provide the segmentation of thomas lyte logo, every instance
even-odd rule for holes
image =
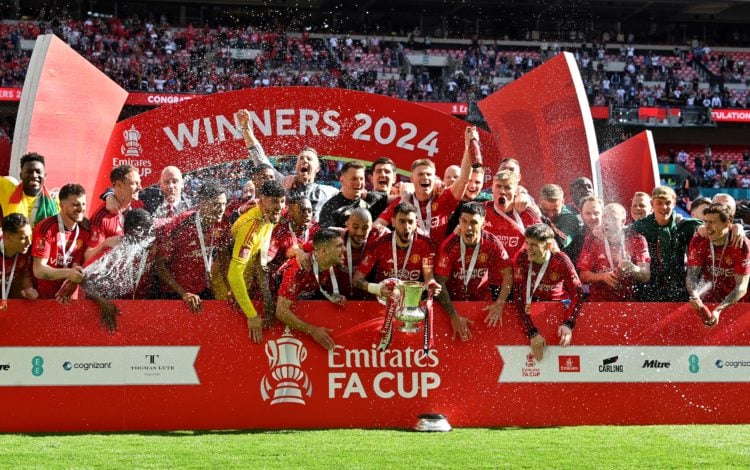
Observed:
[[[307,351],[302,342],[293,337],[288,327],[280,339],[271,340],[266,343],[265,351],[269,362],[269,371],[263,378],[261,385],[261,394],[264,401],[271,399],[271,405],[283,403],[289,403],[306,404],[303,395],[312,396],[312,386],[305,371],[301,367],[301,363],[307,358]]]

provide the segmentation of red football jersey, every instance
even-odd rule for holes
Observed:
[[[691,240],[688,251],[688,267],[700,267],[703,281],[711,282],[711,289],[701,297],[704,302],[721,302],[736,287],[735,276],[740,275],[750,274],[750,242],[746,237],[740,249],[732,246],[731,240],[727,241],[726,247],[720,247],[714,246],[714,257],[711,257],[710,240],[697,234]]]
[[[451,300],[458,301],[492,301],[489,285],[501,286],[503,282],[502,270],[512,266],[511,260],[497,237],[483,230],[479,250],[471,277],[467,285],[465,284],[466,274],[464,267],[468,270],[476,247],[466,246],[464,264],[461,263],[461,248],[460,237],[454,234],[444,241],[440,248],[435,268],[435,275],[449,278],[446,284]]]
[[[177,283],[188,292],[197,293],[204,291],[210,287],[207,283],[205,266],[195,220],[195,211],[188,211],[179,215],[161,228],[157,237],[157,256],[166,258],[167,266]],[[215,260],[222,250],[227,250],[231,240],[230,227],[227,220],[223,218],[220,222],[210,227],[202,227],[206,250],[213,246],[213,256]]]
[[[527,209],[521,213],[517,214],[521,221],[521,227],[504,217],[495,210],[493,201],[485,202],[486,214],[484,230],[497,236],[508,254],[512,261],[517,254],[523,247],[525,238],[524,233],[525,228],[536,223],[542,223],[540,218],[532,209]],[[510,214],[506,214],[511,220],[516,221],[515,216],[512,211]]]
[[[106,238],[114,236],[119,236],[124,234],[124,219],[125,213],[114,214],[108,211],[103,204],[93,215],[91,219],[91,245],[95,247],[99,246]],[[132,202],[129,210],[144,207],[143,202],[139,200]]]
[[[604,240],[589,234],[585,239],[577,265],[579,272],[588,271],[595,273],[613,272],[608,259]],[[634,231],[625,230],[624,244],[610,244],[610,252],[615,270],[625,255],[630,257],[631,262],[637,265],[651,262],[646,239],[640,234]],[[621,276],[619,287],[613,288],[603,282],[595,282],[590,285],[589,301],[596,302],[619,301],[635,301],[635,283],[631,276]]]
[[[388,229],[379,225],[373,225],[366,242],[362,247],[356,248],[351,246],[351,263],[349,261],[349,257],[345,247],[349,236],[348,231],[344,231],[344,240],[345,248],[344,252],[345,258],[344,264],[335,268],[342,295],[345,295],[347,299],[354,300],[375,300],[374,296],[363,290],[354,288],[350,281],[349,272],[350,263],[353,269],[351,275],[353,279],[353,275],[361,261],[368,246],[372,245],[381,237],[390,233]]]
[[[443,194],[436,198],[434,196],[430,201],[430,207],[431,215],[429,236],[431,241],[438,247],[446,237],[446,228],[453,212],[454,212],[459,205],[460,201],[455,198],[450,190],[446,190]],[[390,225],[393,216],[393,212],[395,208],[402,200],[398,198],[390,204],[386,210],[377,217],[386,220]],[[421,220],[427,219],[427,203],[420,202],[419,205],[415,204],[416,199],[412,196],[405,201],[417,206],[421,214]]]
[[[11,257],[0,256],[1,257],[5,267],[5,274],[6,284],[10,279],[11,273],[13,271],[13,278],[11,283],[8,299],[18,299],[22,298],[20,292],[22,287],[21,282],[24,277],[28,276],[33,279],[33,265],[30,253],[27,250],[27,253],[20,253]],[[9,287],[6,285],[6,289]]]
[[[63,260],[64,255],[61,251],[58,242],[59,229],[57,216],[52,216],[42,220],[34,229],[32,252],[33,257],[47,260],[47,265],[53,268],[66,268],[83,264],[83,256],[86,248],[92,246],[89,231],[82,228],[78,224],[78,235],[76,240],[76,230],[65,230],[65,236],[64,251],[72,250],[66,265]],[[36,279],[36,286],[40,299],[52,299],[62,285],[63,280],[53,281],[41,279]],[[75,238],[75,248],[71,247]]]
[[[312,270],[308,271],[300,267],[295,258],[289,261],[290,266],[284,270],[280,288],[278,295],[290,300],[326,300],[326,298],[320,290],[321,286],[329,294],[333,294],[333,290],[329,270],[325,270],[319,273],[319,284]]]
[[[397,248],[397,267],[393,266],[392,238],[397,235],[392,233],[382,237],[366,248],[364,256],[356,270],[366,276],[374,270],[374,282],[378,283],[388,278],[397,278],[405,280],[423,281],[423,266],[431,266],[433,255],[432,247],[428,238],[415,233],[411,251],[407,261],[406,257],[408,248]]]
[[[582,305],[582,298],[583,292],[581,283],[573,266],[567,255],[561,252],[552,254],[545,272],[537,288],[533,289],[542,266],[534,263],[531,279],[532,301],[554,301],[571,300],[568,309],[572,313],[564,323],[573,329]],[[514,261],[514,294],[516,303],[526,330],[527,335],[531,335],[535,328],[530,316],[525,313],[527,279],[530,261],[528,257],[528,252],[524,249],[518,253]]]

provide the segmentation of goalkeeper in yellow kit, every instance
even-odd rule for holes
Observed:
[[[247,317],[249,336],[254,342],[261,343],[263,320],[257,313],[251,301],[246,280],[257,279],[262,292],[264,313],[267,318],[273,318],[274,314],[273,308],[274,302],[269,289],[267,268],[269,259],[268,251],[274,226],[278,223],[285,205],[285,192],[281,184],[273,180],[263,182],[259,190],[259,201],[258,205],[240,216],[232,226],[233,246],[232,258],[229,266],[228,279],[234,298]]]

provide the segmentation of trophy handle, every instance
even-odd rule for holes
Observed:
[[[273,340],[266,343],[265,348],[270,367],[272,368],[276,366],[278,361],[278,349],[276,344]]]

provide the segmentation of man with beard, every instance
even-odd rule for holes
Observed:
[[[625,226],[627,214],[624,207],[616,203],[610,203],[602,211],[601,237],[593,236],[589,237],[584,245],[577,264],[581,281],[590,285],[589,302],[606,302],[610,301],[623,302],[636,301],[636,283],[648,282],[650,277],[650,259],[647,243],[643,236]]]
[[[517,197],[518,175],[508,170],[503,170],[494,175],[492,188],[493,200],[485,203],[486,212],[485,225],[485,230],[497,236],[500,240],[510,259],[514,259],[515,255],[520,251],[523,245],[524,234],[526,227],[540,222],[540,216],[530,207],[526,207],[524,211],[518,212],[515,206],[515,201]]]
[[[153,219],[145,209],[135,209],[126,213],[124,223],[124,234],[122,240],[111,250],[101,252],[100,256],[89,260],[84,268],[85,277],[81,285],[88,298],[95,301],[99,307],[102,326],[110,332],[117,330],[117,316],[121,311],[110,299],[144,299],[149,298],[152,286],[152,267],[156,253],[152,244],[154,240],[153,231]]]
[[[678,222],[674,213],[674,209],[676,202],[676,195],[673,189],[667,186],[658,186],[652,191],[651,200],[653,213],[632,223],[630,227],[645,237],[648,244],[648,250],[651,255],[650,276],[649,282],[638,285],[638,300],[654,302],[684,302],[688,300],[688,293],[685,280],[686,274],[685,260],[688,246],[701,221],[696,219],[684,218]]]
[[[217,298],[217,291],[226,291],[227,246],[229,242],[229,225],[223,217],[227,202],[225,190],[215,183],[206,183],[197,190],[197,204],[193,210],[185,212],[160,228],[157,234],[157,254],[155,264],[155,271],[161,282],[168,290],[163,296],[170,299],[181,299],[193,313],[201,312],[202,300],[212,300]]]
[[[296,260],[291,260],[292,266],[285,271],[279,292],[278,303],[276,307],[276,317],[285,324],[291,328],[310,335],[313,339],[327,350],[331,350],[335,347],[335,343],[329,334],[332,330],[328,328],[316,326],[305,322],[293,313],[294,300],[319,300],[326,299],[342,307],[347,299],[338,292],[338,285],[335,268],[344,262],[343,250],[344,246],[340,231],[329,229],[320,229],[313,238],[312,270],[302,269]]]
[[[315,219],[318,220],[323,206],[327,201],[337,193],[336,189],[330,186],[318,184],[313,181],[320,168],[320,163],[317,151],[311,147],[305,147],[299,152],[296,163],[294,176],[288,178],[274,169],[276,180],[289,186],[287,193],[290,197],[297,195],[302,195],[309,198],[313,206]],[[270,163],[262,147],[253,134],[250,119],[250,113],[246,110],[242,110],[237,113],[237,120],[241,130],[252,161],[257,165]]]
[[[372,186],[372,191],[376,191],[385,194],[386,196],[390,195],[396,180],[396,174],[397,168],[394,162],[389,157],[380,157],[373,161],[369,168],[370,178],[370,182]]]
[[[344,227],[349,216],[355,208],[366,208],[375,220],[388,205],[388,195],[377,191],[365,192],[365,166],[357,161],[349,161],[342,166],[340,179],[341,185],[341,191],[326,202],[321,211],[319,220],[321,227]]]
[[[540,194],[539,206],[543,216],[542,221],[552,228],[555,235],[555,240],[560,248],[571,258],[574,251],[573,240],[583,231],[583,223],[579,216],[571,212],[564,204],[564,194],[562,188],[556,184],[545,184],[542,188]]]
[[[341,290],[350,300],[372,300],[373,296],[359,289],[354,289],[353,278],[357,267],[361,261],[367,246],[373,243],[382,236],[389,233],[388,229],[380,225],[373,224],[372,216],[369,211],[363,208],[355,208],[346,223],[346,229],[343,233],[345,252],[345,259],[343,265],[335,267]]]
[[[143,201],[145,209],[152,214],[155,219],[170,219],[192,208],[191,205],[183,196],[184,181],[181,171],[176,166],[167,166],[162,171],[160,179],[159,188],[150,188],[141,192],[139,198]]]
[[[467,127],[465,133],[465,148],[459,177],[453,185],[445,190],[439,197],[436,193],[436,181],[435,166],[432,160],[426,159],[415,160],[412,165],[411,181],[414,186],[414,193],[405,199],[401,198],[396,200],[376,219],[375,223],[380,225],[389,226],[395,214],[394,208],[402,202],[412,202],[417,210],[416,214],[420,233],[431,238],[437,247],[446,237],[446,229],[451,215],[463,197],[468,184],[472,161],[470,154],[471,141],[479,139],[476,127]]]
[[[686,284],[691,305],[698,311],[704,309],[704,302],[719,303],[711,313],[711,319],[704,319],[705,326],[713,326],[717,324],[722,311],[742,299],[747,293],[748,280],[750,279],[750,243],[745,237],[741,246],[737,247],[731,243],[732,212],[729,207],[722,203],[712,203],[703,213],[706,236],[694,235],[689,245]]]
[[[449,235],[440,248],[435,270],[435,277],[442,287],[438,300],[450,317],[453,330],[453,339],[458,335],[464,342],[472,337],[469,326],[473,321],[458,314],[452,301],[478,301],[491,302],[484,310],[489,310],[485,323],[492,327],[502,323],[502,316],[504,305],[510,294],[512,286],[512,263],[498,238],[484,230],[486,211],[485,206],[479,203],[470,202],[464,205],[461,209],[457,234]],[[492,302],[491,286],[501,289],[496,301]]]
[[[20,299],[35,300],[38,296],[38,292],[33,287],[32,260],[28,250],[31,244],[32,230],[27,218],[21,213],[11,213],[2,219],[2,237],[0,241],[0,247],[2,251],[3,262],[2,273],[2,301],[10,299]]]
[[[594,195],[593,184],[589,178],[585,177],[578,177],[572,182],[570,187],[571,203],[567,204],[566,206],[571,213],[578,215],[581,213],[583,204],[582,200],[587,197]]]
[[[285,192],[280,183],[274,180],[262,182],[259,191],[259,201],[257,205],[245,213],[232,225],[231,232],[233,239],[232,258],[229,265],[228,279],[235,300],[247,318],[249,338],[258,344],[262,339],[263,318],[258,315],[249,295],[247,279],[251,282],[255,278],[260,287],[263,300],[264,315],[269,322],[274,314],[274,300],[271,294],[268,277],[269,261],[269,250],[273,229],[278,224],[285,205]]]
[[[143,203],[139,199],[139,193],[142,188],[140,176],[138,169],[130,165],[121,165],[110,171],[110,180],[113,186],[114,196],[121,209],[115,213],[110,212],[106,207],[106,203],[102,203],[98,210],[93,215],[91,221],[91,240],[92,248],[87,249],[85,255],[86,260],[93,258],[106,247],[113,247],[124,233],[124,220],[125,212],[135,208],[143,208]]]
[[[535,326],[531,314],[532,303],[539,301],[558,301],[569,300],[571,304],[567,307],[572,313],[558,328],[559,344],[563,347],[570,345],[577,317],[582,306],[582,287],[574,267],[565,253],[552,250],[554,243],[554,233],[548,225],[539,223],[525,229],[525,248],[518,253],[514,261],[514,278],[515,300],[528,336],[534,357],[538,360],[542,360],[546,341]]]
[[[352,281],[355,287],[377,296],[388,298],[392,292],[391,288],[383,281],[387,279],[396,278],[401,280],[422,281],[435,296],[440,292],[440,285],[433,279],[433,249],[429,239],[423,235],[417,233],[417,208],[408,202],[401,202],[395,206],[391,223],[394,228],[393,232],[380,238],[366,249],[364,256],[357,269]],[[367,277],[373,273],[373,283],[368,282]]]
[[[85,189],[77,184],[65,184],[59,192],[60,204],[60,214],[43,219],[34,229],[32,255],[34,257],[33,268],[34,275],[37,279],[37,289],[41,299],[54,299],[65,279],[77,285],[84,279],[82,266],[84,259],[84,252],[90,244],[90,233],[86,226],[84,215],[86,211],[86,196]],[[72,293],[71,298],[77,297]]]
[[[59,212],[59,201],[52,199],[44,185],[46,174],[44,157],[37,153],[27,153],[20,158],[20,183],[16,184],[7,177],[0,178],[0,206],[3,214],[20,213],[24,215],[33,228],[42,219],[55,215]]]

